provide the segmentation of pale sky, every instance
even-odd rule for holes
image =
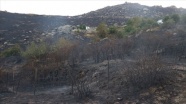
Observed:
[[[5,10],[9,12],[22,13],[41,14],[52,15],[56,15],[71,16],[83,14],[88,12],[96,10],[104,7],[109,6],[120,4],[122,4],[126,2],[138,3],[149,6],[160,5],[164,7],[170,6],[174,5],[179,8],[179,7],[186,8],[186,0],[0,0],[0,10],[5,11]]]

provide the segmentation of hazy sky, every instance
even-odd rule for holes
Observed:
[[[102,8],[108,6],[110,6],[125,3],[126,1],[128,2],[139,3],[145,5],[151,6],[156,5],[161,5],[164,7],[175,5],[177,7],[181,7],[186,8],[186,0],[0,0],[0,10],[5,10],[9,12],[24,13],[40,14],[55,15],[61,15],[72,16],[81,14],[85,13]]]

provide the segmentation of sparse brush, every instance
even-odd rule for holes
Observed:
[[[172,79],[174,75],[171,75],[174,73],[170,73],[170,71],[165,67],[163,65],[160,59],[156,57],[152,57],[150,58],[144,58],[139,60],[134,66],[129,68],[130,69],[125,70],[124,74],[125,80],[125,86],[129,89],[130,89],[135,92],[141,91],[145,89],[147,89],[153,86],[159,86],[166,85],[170,80],[174,80]]]

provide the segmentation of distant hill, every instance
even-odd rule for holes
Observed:
[[[95,17],[103,17],[103,18],[105,17],[120,18],[118,17],[123,18],[129,18],[138,16],[139,17],[147,17],[154,18],[161,17],[167,15],[178,13],[178,14],[182,13],[186,13],[186,11],[185,9],[177,8],[174,6],[164,8],[161,6],[156,6],[148,7],[150,6],[141,5],[137,3],[127,3],[126,1],[126,3],[118,5],[113,6],[109,6],[98,10],[97,11],[93,11],[89,13],[83,15],[83,17],[90,17],[88,18]]]
[[[99,23],[100,21],[104,21],[109,25],[113,25],[115,23],[121,24],[125,24],[125,22],[128,18],[137,17],[145,17],[158,19],[163,17],[167,15],[176,14],[186,14],[186,9],[181,8],[177,8],[174,6],[163,8],[165,7],[160,6],[156,6],[148,7],[150,6],[141,5],[137,3],[127,3],[126,1],[126,3],[118,5],[113,6],[109,6],[98,10],[94,11],[78,16],[79,18],[85,20],[84,24],[89,23],[89,21],[96,23]]]
[[[26,45],[30,43],[32,41],[36,41],[43,37],[41,34],[44,33],[50,32],[55,28],[66,25],[78,25],[82,24],[88,26],[97,26],[100,22],[104,22],[103,21],[107,23],[107,25],[112,25],[116,24],[120,25],[124,25],[129,18],[136,17],[136,16],[141,17],[148,17],[158,19],[162,18],[164,16],[172,14],[186,14],[186,9],[181,8],[177,8],[173,6],[165,8],[164,8],[160,6],[155,6],[151,7],[134,3],[124,3],[124,4],[106,7],[98,10],[87,13],[82,15],[74,16],[53,16],[45,15],[25,14],[11,13],[3,11],[0,11],[0,41],[1,45],[0,46],[0,50],[17,43]]]

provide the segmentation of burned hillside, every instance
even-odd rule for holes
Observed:
[[[186,32],[185,28],[186,20],[185,9],[170,7],[164,8],[160,6],[156,6],[150,7],[133,3],[132,2],[105,8],[85,14],[77,16],[54,16],[11,13],[0,11],[0,45],[1,50],[0,55],[0,103],[5,104],[15,104],[19,103],[38,104],[61,104],[65,103],[70,104],[87,104],[91,103],[100,104],[129,104],[133,103],[158,104],[162,103],[167,104],[184,104],[186,95],[186,43]],[[157,22],[159,19],[161,22]]]

